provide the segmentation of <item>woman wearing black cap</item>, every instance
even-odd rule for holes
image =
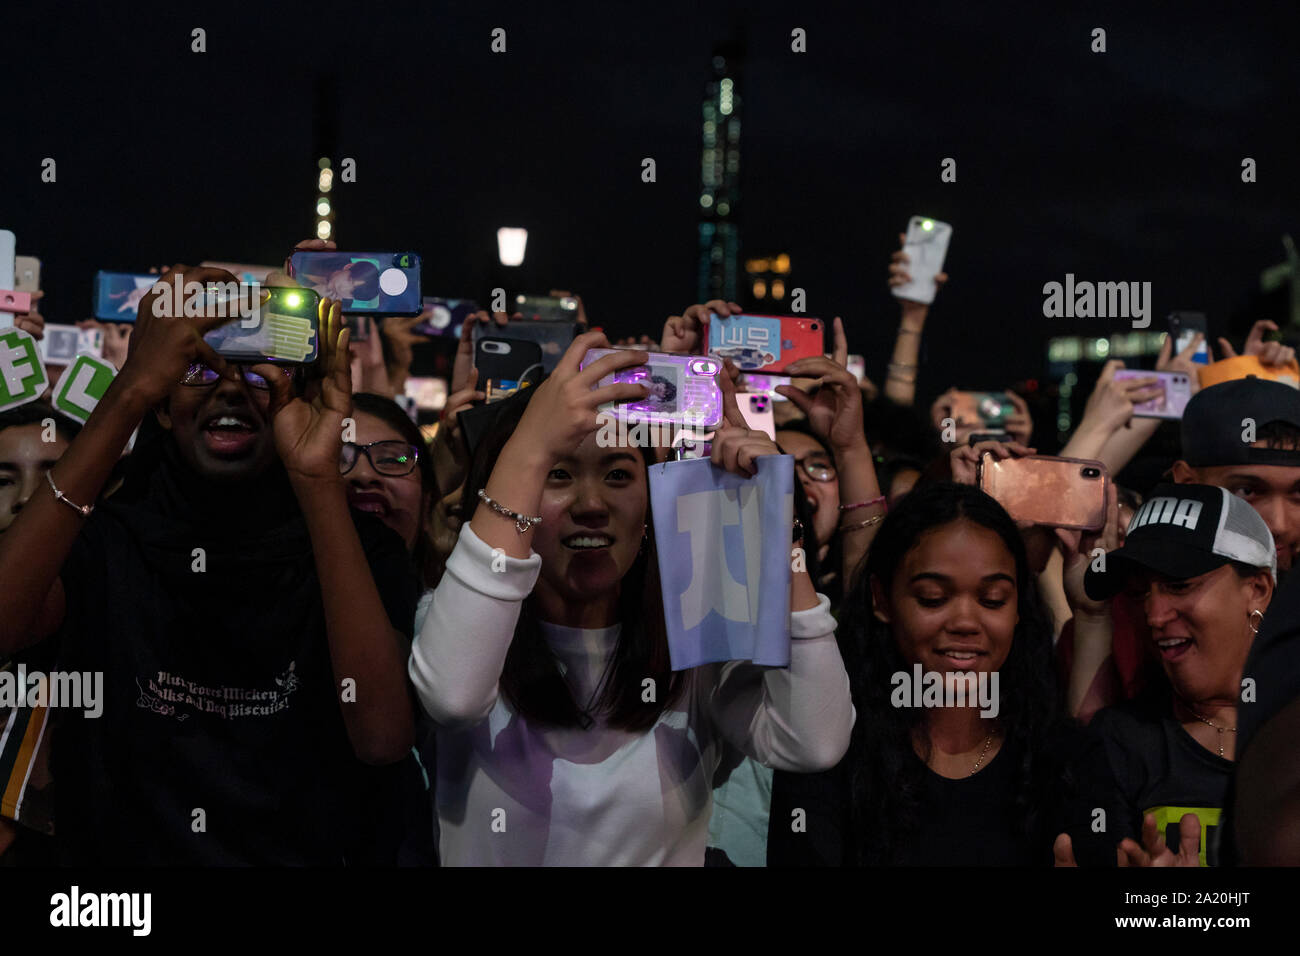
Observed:
[[[1169,683],[1132,702],[1102,710],[1090,726],[1104,741],[1117,788],[1109,828],[1123,838],[1120,848],[1129,865],[1213,865],[1216,861],[1216,834],[1235,757],[1238,704],[1247,691],[1241,679],[1251,644],[1271,600],[1276,582],[1276,558],[1271,535],[1261,516],[1243,500],[1218,487],[1186,484],[1158,486],[1131,521],[1124,546],[1092,561],[1090,541],[1077,549],[1067,575],[1067,589],[1076,613],[1104,615],[1109,598],[1125,590],[1143,603],[1153,653],[1158,656]]]

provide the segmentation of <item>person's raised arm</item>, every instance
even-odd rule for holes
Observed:
[[[791,662],[788,668],[761,668],[745,662],[730,662],[717,667],[717,678],[709,694],[710,716],[726,740],[741,752],[772,768],[803,772],[826,770],[838,763],[847,749],[854,718],[848,679],[834,636],[835,626],[827,598],[818,594],[806,569],[792,571],[790,608]],[[719,372],[719,383],[723,391],[725,419],[713,437],[711,457],[713,464],[749,478],[757,473],[756,458],[781,452],[765,433],[748,429],[727,376]]]
[[[709,350],[710,323],[714,315],[724,318],[743,313],[742,308],[738,304],[717,300],[711,300],[705,303],[689,306],[681,316],[671,316],[666,320],[660,339],[660,351],[674,353],[707,354]]]
[[[408,670],[424,709],[443,727],[471,724],[485,718],[492,708],[522,604],[536,582],[541,560],[530,548],[536,521],[547,476],[560,458],[573,452],[598,425],[598,407],[606,401],[625,402],[646,397],[648,390],[643,384],[621,383],[595,387],[603,376],[647,361],[647,352],[630,349],[605,356],[580,371],[579,366],[588,349],[609,347],[603,332],[595,331],[576,337],[550,376],[537,387],[522,418],[502,450],[484,488],[464,488],[461,511],[473,517],[463,526],[412,650]],[[519,517],[507,517],[479,498],[480,490],[499,507]]]
[[[780,386],[776,389],[803,411],[812,430],[831,445],[835,459],[842,513],[837,533],[841,535],[842,579],[846,591],[851,587],[853,577],[864,560],[885,513],[886,503],[880,488],[871,451],[864,433],[861,389],[852,373],[846,370],[848,347],[841,319],[836,316],[833,322],[835,341],[834,358],[814,357],[799,360],[787,368],[792,376],[815,378],[820,386],[816,396],[810,396],[794,386]]]
[[[59,574],[86,519],[78,509],[93,506],[134,430],[149,410],[163,401],[191,363],[200,361],[220,373],[231,374],[224,360],[202,339],[204,334],[236,317],[186,317],[185,300],[198,292],[192,283],[238,281],[225,270],[177,265],[167,272],[141,301],[128,360],[59,462],[48,473],[48,479],[66,499],[58,500],[52,487],[36,493],[0,541],[0,658],[50,636],[62,622],[66,606]]]
[[[1084,574],[1089,564],[1102,558],[1097,549],[1107,554],[1119,547],[1117,486],[1111,481],[1108,487],[1106,523],[1100,535],[1085,535],[1078,530],[1055,528],[1064,563],[1062,582],[1073,616],[1073,649],[1066,689],[1067,712],[1072,717],[1086,723],[1099,709],[1116,702],[1118,681],[1113,659],[1113,621],[1110,600],[1095,601],[1089,598],[1084,588]]]
[[[919,366],[920,347],[926,319],[930,308],[928,304],[900,298],[901,315],[899,327],[885,385],[885,396],[896,404],[910,406],[914,403]],[[912,281],[907,269],[910,259],[901,248],[906,242],[905,234],[899,233],[900,249],[892,254],[888,282],[890,289]],[[935,276],[935,283],[941,287],[948,279],[948,275],[942,271]]]

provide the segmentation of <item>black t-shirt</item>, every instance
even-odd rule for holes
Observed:
[[[155,864],[339,865],[357,854],[361,806],[373,806],[374,770],[357,760],[347,738],[329,654],[320,587],[304,522],[283,483],[272,501],[251,501],[243,518],[195,521],[195,489],[184,476],[139,502],[106,502],[87,522],[61,572],[68,608],[61,633],[63,669],[104,672],[103,716],[63,712],[54,734],[54,776],[58,783],[57,826],[65,862],[106,865]],[[369,515],[352,515],[390,622],[409,642],[418,593],[413,568],[399,537]]]
[[[914,770],[920,772],[918,826],[891,864],[910,866],[1001,866],[1052,865],[1052,845],[1058,833],[1070,833],[1077,859],[1084,864],[1114,863],[1114,852],[1089,828],[1096,795],[1109,791],[1101,749],[1081,734],[1069,734],[1067,752],[1057,756],[1069,772],[1052,775],[1060,785],[1047,788],[1037,824],[1027,831],[1025,810],[1017,804],[1018,771],[1023,751],[1016,743],[1006,743],[976,775],[954,780],[935,773],[913,754]],[[810,774],[775,773],[767,860],[771,866],[840,866],[853,859],[846,842],[853,838],[849,812],[851,757],[829,772]],[[806,832],[795,832],[790,824],[795,808],[806,810]],[[870,832],[860,838],[872,840]]]
[[[1202,865],[1217,865],[1217,839],[1220,819],[1234,763],[1204,748],[1172,717],[1155,715],[1141,705],[1127,704],[1103,709],[1093,719],[1089,728],[1104,742],[1116,789],[1114,804],[1116,842],[1127,836],[1139,841],[1144,814],[1153,813],[1169,847],[1177,852],[1179,822],[1184,813],[1196,813],[1202,826],[1201,851]]]

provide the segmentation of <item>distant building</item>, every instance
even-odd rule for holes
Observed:
[[[698,239],[699,245],[698,286],[699,302],[719,298],[736,302],[741,289],[739,216],[740,192],[739,188],[741,115],[740,70],[743,59],[743,46],[737,42],[716,46],[712,60],[712,77],[706,86],[702,112],[702,145],[699,202],[700,217]]]
[[[762,312],[785,313],[791,286],[790,280],[791,262],[789,254],[782,252],[748,258],[744,265],[746,285],[742,304]]]

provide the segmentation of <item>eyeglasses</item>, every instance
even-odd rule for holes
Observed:
[[[821,455],[813,455],[797,461],[809,478],[818,482],[830,482],[836,480],[837,475],[834,466]]]
[[[195,362],[190,365],[182,377],[180,384],[185,386],[198,387],[210,386],[220,379],[219,373],[204,364]],[[252,388],[262,390],[269,390],[270,385],[263,376],[252,371],[248,365],[234,364],[236,368],[240,371],[243,381]],[[281,369],[286,378],[292,378],[293,368],[285,367]]]
[[[342,446],[340,458],[340,475],[346,475],[351,471],[363,455],[367,458],[373,470],[379,474],[396,477],[408,475],[414,471],[419,457],[419,448],[403,441],[385,440],[362,445],[346,441]]]

